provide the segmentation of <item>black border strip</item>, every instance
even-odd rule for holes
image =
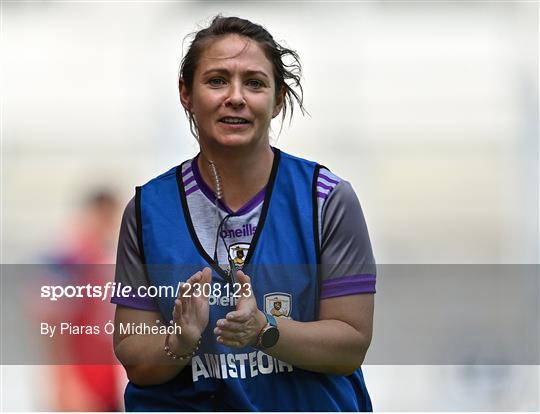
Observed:
[[[141,194],[142,188],[139,186],[136,187],[135,202],[136,223],[137,229],[137,238],[140,256],[143,265],[147,264],[146,261],[146,257],[144,251],[142,220],[141,205]]]
[[[261,214],[259,220],[257,224],[257,228],[252,240],[248,253],[244,262],[244,266],[249,264],[253,255],[265,222],[267,215],[271,198],[273,191],[278,168],[280,162],[281,156],[281,151],[277,148],[273,148],[274,154],[274,158],[272,167],[266,190],[265,199],[263,203]]]
[[[320,265],[321,265],[321,250],[319,232],[318,202],[317,187],[318,179],[320,171],[323,168],[328,169],[320,164],[317,164],[314,169],[312,181],[312,198],[313,220],[313,232],[315,244],[316,264],[317,286],[317,297],[316,312],[317,318],[319,317],[320,303],[320,299],[322,288],[322,277]]]
[[[318,205],[317,185],[319,174],[321,169],[328,169],[321,165],[317,164],[314,171],[313,175],[312,186],[312,195],[313,217],[313,227],[315,243],[315,248],[317,265],[319,265],[321,261],[321,253],[319,231]]]

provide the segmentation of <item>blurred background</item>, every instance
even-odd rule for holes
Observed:
[[[74,237],[96,246],[96,262],[112,264],[121,211],[138,186],[198,152],[179,102],[176,86],[179,62],[188,44],[183,37],[203,26],[217,13],[245,17],[266,26],[277,40],[298,51],[303,63],[305,100],[310,116],[302,117],[298,110],[290,126],[274,124],[274,144],[283,150],[321,163],[352,183],[360,198],[378,264],[539,264],[538,27],[538,4],[534,2],[248,2],[226,3],[200,1],[136,2],[2,1],[1,6],[2,65],[1,180],[1,264],[44,263],[52,257],[81,257],[62,248]],[[369,355],[364,375],[376,410],[451,411],[539,411],[539,363],[512,365],[429,365],[395,365],[369,364]],[[47,366],[3,365],[1,377],[3,411],[68,410],[55,399]],[[384,309],[392,306],[383,271],[379,271],[373,350],[385,330]],[[538,310],[537,294],[515,301],[526,309]],[[112,201],[104,214],[92,200],[105,193]],[[124,376],[114,372],[116,397],[120,402]],[[525,288],[538,289],[537,282]]]

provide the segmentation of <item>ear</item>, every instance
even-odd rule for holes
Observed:
[[[191,113],[191,96],[185,83],[183,79],[179,79],[179,88],[180,100],[182,105],[187,112]]]
[[[275,118],[281,111],[282,110],[285,98],[285,94],[286,92],[284,87],[282,87],[280,93],[277,95],[272,116],[272,118]]]

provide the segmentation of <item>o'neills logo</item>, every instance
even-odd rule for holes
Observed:
[[[248,237],[253,236],[256,230],[257,226],[254,226],[250,224],[244,224],[241,228],[233,229],[226,229],[221,231],[221,237],[225,239],[228,238],[235,238]]]
[[[222,306],[229,307],[234,306],[234,308],[237,304],[238,297],[230,295],[228,296],[222,295],[224,296],[216,296],[212,295],[210,296],[209,297],[209,305],[213,306],[217,305],[218,306]]]
[[[234,378],[238,378],[242,379],[255,377],[260,374],[265,375],[274,373],[289,372],[293,371],[293,366],[270,356],[261,351],[255,351],[250,353],[230,354],[207,354],[197,355],[192,358],[192,379],[195,382],[203,378],[217,378],[221,379]]]

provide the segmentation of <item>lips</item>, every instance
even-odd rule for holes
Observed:
[[[251,122],[246,119],[247,118],[237,117],[224,117],[219,119],[219,122],[230,125],[243,125],[248,124]]]

